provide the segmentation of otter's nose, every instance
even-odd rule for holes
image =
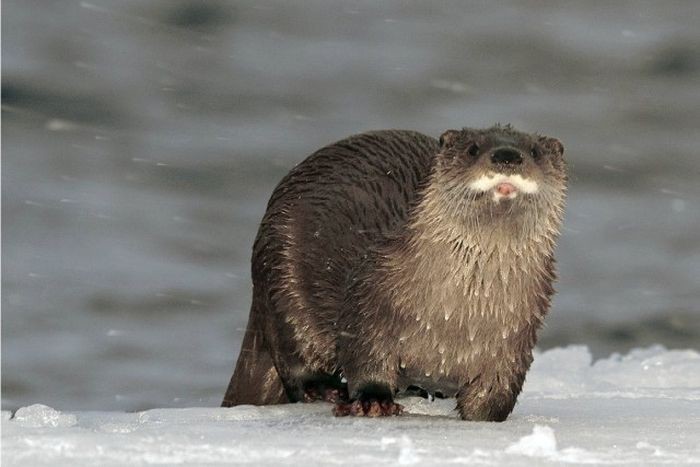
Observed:
[[[500,148],[494,152],[491,158],[492,163],[497,164],[521,164],[523,160],[522,156],[520,152],[514,149],[510,148]]]

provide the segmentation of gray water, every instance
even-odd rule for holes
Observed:
[[[249,250],[269,195],[281,176],[319,146],[368,129],[407,128],[437,135],[444,129],[509,122],[519,128],[559,137],[565,143],[572,176],[567,216],[559,248],[560,290],[540,339],[541,348],[570,344],[588,344],[596,357],[658,342],[671,348],[700,346],[700,134],[700,2],[576,2],[244,1],[60,1],[16,0],[3,2],[2,27],[2,249],[2,409],[39,402],[63,409],[137,410],[154,407],[217,406],[236,360],[250,302]]]

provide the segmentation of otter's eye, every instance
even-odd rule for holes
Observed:
[[[541,155],[539,149],[535,146],[533,146],[531,150],[531,155],[534,159],[538,159],[540,156]]]
[[[475,157],[478,155],[479,151],[479,146],[475,143],[473,143],[468,147],[467,152],[470,156]]]

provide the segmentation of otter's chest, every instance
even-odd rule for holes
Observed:
[[[402,391],[412,387],[417,387],[439,397],[454,397],[459,389],[482,374],[491,372],[503,365],[509,365],[521,359],[523,348],[530,348],[532,344],[530,340],[536,325],[514,317],[509,319],[519,324],[504,324],[503,318],[497,315],[480,315],[461,324],[457,318],[451,325],[449,320],[430,324],[430,329],[417,327],[413,332],[406,332],[399,344],[399,362],[398,385]]]
[[[477,374],[484,365],[490,365],[489,361],[509,353],[506,349],[512,345],[511,339],[504,339],[497,321],[485,316],[476,321],[460,320],[456,315],[445,321],[443,314],[441,321],[423,322],[425,318],[415,322],[413,329],[408,326],[403,327],[404,332],[398,345],[399,363],[399,388],[404,389],[415,385],[433,394],[440,393],[447,397],[453,397],[460,386]],[[472,338],[469,337],[472,329]]]
[[[511,259],[504,260],[496,253],[487,257],[458,258],[444,252],[421,257],[406,270],[427,271],[431,273],[405,275],[401,289],[409,292],[396,297],[393,304],[401,319],[401,331],[398,346],[400,368],[399,387],[417,386],[432,392],[438,391],[451,397],[463,383],[479,375],[484,369],[516,358],[523,338],[531,335],[530,330],[539,323],[539,308],[537,302],[537,283],[539,275],[536,270]]]
[[[462,379],[466,372],[464,365],[455,365],[453,361],[445,361],[441,358],[436,359],[426,355],[420,356],[416,355],[411,352],[405,352],[400,358],[400,366],[397,383],[400,391],[411,391],[411,389],[418,389],[439,397],[454,397],[459,389]]]

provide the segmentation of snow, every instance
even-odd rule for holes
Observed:
[[[669,350],[656,346],[593,362],[587,347],[556,348],[537,355],[515,411],[505,423],[463,422],[453,412],[454,400],[402,399],[408,415],[383,419],[333,418],[329,403],[297,404],[261,407],[157,409],[135,413],[70,411],[62,412],[40,404],[23,407],[14,413],[2,411],[2,465],[99,465],[190,464],[203,465],[241,463],[260,465],[415,465],[456,465],[463,464],[518,465],[600,464],[661,465],[700,464],[700,353],[693,350]]]

